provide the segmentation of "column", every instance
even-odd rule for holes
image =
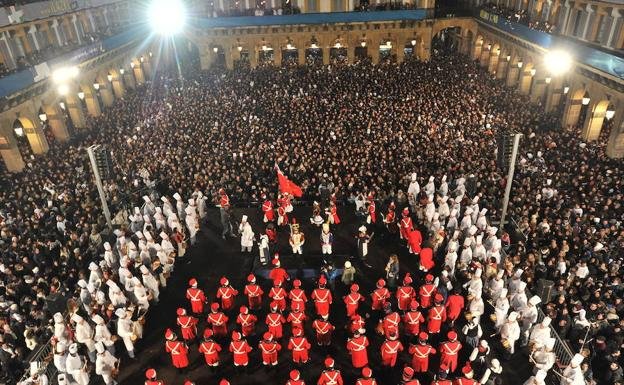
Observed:
[[[273,64],[274,66],[281,67],[282,63],[282,48],[279,43],[275,42],[272,44],[273,48],[273,60],[274,58]]]
[[[404,44],[397,43],[396,49],[396,53],[397,63],[399,63],[403,62],[405,54],[404,45]],[[398,41],[403,42],[402,38]]]
[[[479,62],[480,62],[480,66],[483,67],[487,68],[490,55],[491,47],[491,45],[489,49],[487,46],[482,49],[482,51],[481,56]]]
[[[496,74],[496,78],[501,80],[505,78],[506,73],[509,63],[506,57],[500,57],[499,55],[498,66],[497,64]]]
[[[151,78],[152,76],[152,70],[151,61],[146,58],[145,58],[142,64],[143,71],[144,75],[144,78]]]
[[[136,88],[136,81],[131,70],[124,70],[124,74],[121,76],[124,76],[124,81],[127,88],[134,89]]]
[[[355,61],[355,44],[358,44],[354,41],[351,41],[349,45],[346,47],[347,51],[347,56],[348,62],[349,64],[353,64]],[[397,62],[400,62],[398,56],[397,54]]]
[[[489,61],[487,71],[492,74],[495,74],[498,68],[498,63],[500,60],[500,49],[497,50],[499,51],[495,51],[491,52]]]
[[[103,20],[104,20],[105,28],[108,28],[110,24],[109,22],[108,15],[108,8],[104,8],[102,12]]]
[[[592,101],[587,112],[591,115],[587,118],[586,118],[583,124],[583,128],[581,134],[582,138],[586,141],[594,141],[599,137],[606,114],[605,111],[596,111],[599,104]]]
[[[506,86],[511,87],[516,85],[518,81],[518,77],[520,69],[515,65],[511,64],[509,67],[507,75]]]
[[[233,69],[234,65],[234,51],[239,52],[234,48],[233,50],[232,47],[228,45],[226,49],[225,50],[225,60],[226,68],[229,69]],[[138,83],[138,78],[137,81]]]
[[[86,124],[85,113],[82,104],[75,91],[76,90],[71,90],[66,97],[66,108],[68,112],[73,124],[75,128],[85,128]]]
[[[258,65],[258,56],[257,47],[255,42],[253,42],[249,47],[249,59],[250,67],[255,69]]]
[[[39,122],[38,116],[37,118],[28,117],[28,118],[23,119],[26,124],[22,123],[23,127],[24,133],[34,154],[37,155],[44,154],[49,151],[49,146],[43,130]]]
[[[610,134],[607,145],[606,152],[607,156],[611,158],[620,158],[624,157],[624,129],[623,114],[615,112],[616,114],[613,119],[614,119],[613,129]]]
[[[617,25],[622,21],[620,21],[621,15],[619,11],[619,10],[614,8],[611,14],[613,18],[611,24],[611,26],[605,46],[610,47],[612,47],[613,42]]]
[[[327,45],[324,44],[319,47],[322,49],[323,63],[325,65],[331,64],[330,63],[330,47]]]
[[[120,77],[121,76],[118,72],[117,74],[115,74],[112,80],[112,85],[115,98],[123,98],[123,97],[125,93],[125,87]]]
[[[564,0],[563,7],[560,11],[558,23],[557,21],[557,28],[560,34],[566,34],[566,33],[568,26],[570,14],[570,12],[573,7],[573,5],[571,5],[569,0]]]
[[[546,90],[547,85],[544,78],[539,78],[541,79],[534,78],[533,80],[533,84],[530,91],[530,100],[531,102],[536,104],[541,101],[543,100],[544,94]]]
[[[545,112],[550,112],[554,111],[559,107],[563,93],[563,78],[557,77],[552,79],[552,81],[546,92],[546,99],[544,107]]]
[[[39,43],[37,37],[37,28],[35,24],[32,24],[29,29],[28,32],[31,37],[31,41],[33,42],[34,50],[39,51],[40,49]]]
[[[99,92],[102,99],[103,104],[107,107],[109,107],[113,105],[115,97],[113,93],[112,84],[109,82],[105,83],[107,84],[100,85],[100,89],[96,92]]]
[[[589,29],[590,24],[592,23],[594,19],[596,14],[595,13],[594,7],[593,7],[589,4],[587,4],[586,9],[587,15],[584,26],[583,27],[583,31],[580,37],[583,39],[588,40],[589,36],[587,36]]]
[[[101,110],[97,96],[94,92],[87,92],[89,93],[85,93],[85,104],[86,104],[89,115],[96,117],[101,115]]]
[[[10,37],[8,32],[4,31],[0,33],[0,51],[4,57],[6,66],[10,69],[16,68],[16,58],[14,57],[11,45],[9,42]]]
[[[306,57],[305,59],[306,51],[306,47],[305,42],[303,39],[297,41],[298,59],[298,64],[303,66],[306,62]]]
[[[521,72],[518,87],[519,94],[520,93],[524,95],[529,95],[529,91],[530,92],[533,79],[533,76],[531,76],[530,70],[525,70]]]
[[[89,22],[91,32],[99,32],[94,19],[94,18],[90,8],[86,12],[87,17]]]
[[[54,35],[56,38],[57,46],[64,46],[65,44],[65,42],[62,37],[59,31],[59,28],[58,19],[54,19],[54,20],[51,27],[52,27],[54,34]]]
[[[135,61],[134,64],[134,68],[131,69],[134,73],[134,77],[136,81],[137,85],[141,85],[145,83],[145,79],[143,71],[142,64],[140,61]],[[227,55],[226,58],[229,56],[231,55]]]
[[[46,121],[55,138],[60,141],[65,141],[69,139],[69,135],[66,124],[65,119],[61,110],[58,105],[49,104],[41,106],[46,114]]]
[[[78,20],[76,14],[73,14],[71,20],[72,25],[73,25],[76,37],[77,40],[79,45],[82,44],[82,36],[81,29],[78,25]]]
[[[13,132],[11,132],[12,122],[5,119],[5,124],[2,125],[0,129],[0,154],[8,171],[13,173],[20,172],[24,169],[25,165],[16,142]]]
[[[563,128],[566,128],[570,126],[574,126],[578,122],[582,106],[582,99],[573,99],[569,96],[562,119]]]

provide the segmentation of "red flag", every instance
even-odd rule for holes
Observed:
[[[283,193],[286,192],[298,198],[302,197],[303,193],[301,188],[296,184],[290,180],[277,168],[278,181],[279,187],[279,191]]]

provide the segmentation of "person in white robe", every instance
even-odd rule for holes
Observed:
[[[246,252],[251,253],[255,239],[255,235],[246,215],[243,215],[239,227],[239,233],[241,236],[241,252]]]
[[[70,375],[74,382],[78,385],[88,385],[90,380],[88,369],[87,362],[84,357],[78,354],[78,346],[76,343],[72,343],[69,347],[69,354],[66,360],[66,373]]]
[[[100,375],[105,385],[113,385],[117,383],[114,379],[114,373],[118,370],[119,360],[112,355],[105,347],[100,341],[96,345],[97,355],[95,363],[95,374]]]

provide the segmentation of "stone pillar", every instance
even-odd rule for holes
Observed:
[[[235,50],[237,49],[231,49],[233,48],[228,46],[225,50],[224,55],[225,53],[225,64],[227,69],[233,69],[234,67],[234,55],[235,55],[234,51],[239,52]]]
[[[612,18],[613,17],[610,30],[605,46],[610,47],[612,46],[615,34],[616,28],[621,17],[619,10],[614,8],[611,14]]]
[[[59,31],[59,26],[58,19],[54,19],[54,20],[51,26],[52,29],[56,38],[56,42],[57,42],[56,46],[64,46],[65,42],[61,35]]]
[[[331,48],[327,45],[321,45],[323,61],[323,64],[326,65],[330,64],[330,50]]]
[[[34,50],[39,51],[40,49],[39,43],[37,37],[37,28],[35,24],[32,24],[29,29],[28,32],[30,35],[34,46]]]
[[[151,79],[153,74],[152,73],[152,68],[151,61],[147,59],[144,59],[144,61],[142,64],[143,74],[144,72],[144,78]]]
[[[8,171],[13,173],[20,172],[24,169],[25,165],[19,150],[17,146],[17,142],[11,129],[13,123],[7,120],[0,130],[0,153]]]
[[[570,13],[573,7],[573,3],[569,0],[563,0],[564,2],[563,6],[560,11],[560,15],[559,19],[557,23],[557,28],[560,34],[565,34],[568,28]]]
[[[10,43],[10,36],[7,31],[0,32],[0,50],[5,60],[5,65],[10,69],[16,69],[16,58],[14,57],[12,45]]]
[[[298,55],[298,64],[301,65],[305,65],[306,61],[305,55],[306,53],[306,47],[304,43],[302,41],[301,43],[297,45]]]
[[[497,72],[500,55],[500,49],[499,51],[495,51],[491,52],[488,67],[487,69],[489,73],[494,74]]]
[[[142,63],[138,62],[135,62],[134,67],[132,70],[134,73],[134,77],[136,81],[137,85],[141,85],[145,83],[145,79],[142,66]]]
[[[575,125],[578,121],[580,117],[580,114],[582,106],[582,100],[580,99],[575,100],[570,97],[568,99],[562,119],[562,124],[564,128]]]
[[[101,115],[101,110],[97,96],[94,92],[88,92],[90,93],[85,93],[85,99],[84,99],[89,115],[96,117]]]
[[[280,43],[277,43],[273,44],[273,65],[279,67],[283,66],[282,65],[282,47],[278,44]]]
[[[515,65],[511,65],[508,70],[506,84],[509,87],[515,86],[517,83],[520,69]]]
[[[73,14],[71,19],[71,23],[72,23],[78,44],[82,44],[82,35],[80,27],[78,25],[78,19],[76,14]]]
[[[479,60],[480,66],[486,68],[487,68],[489,61],[491,51],[491,47],[490,46],[489,50],[487,46],[482,49],[481,56]]]
[[[475,45],[473,50],[472,51],[472,59],[475,60],[480,60],[483,48],[483,42],[479,43],[480,42],[475,42]]]
[[[589,40],[590,36],[588,36],[588,31],[591,31],[590,26],[594,19],[596,14],[594,8],[591,4],[587,4],[586,8],[587,14],[587,15],[581,36],[582,39]]]
[[[624,157],[624,122],[623,115],[617,113],[614,117],[614,124],[609,137],[606,150],[606,154],[611,158],[620,158]]]
[[[589,142],[598,139],[600,134],[605,117],[606,113],[605,111],[597,111],[598,104],[592,102],[588,109],[589,117],[585,119],[582,130],[581,135],[584,140]]]
[[[518,88],[519,93],[523,94],[524,95],[529,95],[529,93],[531,89],[533,78],[531,75],[530,71],[525,70],[521,73],[519,81]]]
[[[100,85],[100,88],[98,92],[99,92],[103,102],[104,106],[109,107],[113,105],[115,97],[113,93],[112,86],[113,85],[109,82],[105,85]]]
[[[67,98],[66,107],[72,121],[74,127],[78,129],[86,127],[86,122],[83,109],[80,101],[77,97],[75,98]]]
[[[496,74],[496,78],[501,80],[505,78],[507,70],[509,63],[505,57],[501,58],[499,55],[498,66],[497,64]]]
[[[46,115],[47,119],[46,123],[47,123],[55,138],[60,141],[67,141],[69,138],[69,132],[68,132],[63,112],[58,105],[49,104],[42,107]]]
[[[348,64],[353,64],[355,61],[355,46],[356,42],[354,41],[349,43],[352,43],[350,44],[346,47],[347,51],[347,60]]]
[[[555,111],[559,107],[563,94],[563,79],[560,77],[558,77],[553,79],[546,91],[546,100],[544,108],[546,112],[550,112]]]
[[[129,70],[125,70],[123,75],[124,77],[124,81],[126,85],[127,88],[134,89],[136,88],[136,81],[134,77],[133,72]]]
[[[125,93],[125,87],[123,82],[121,81],[120,74],[115,74],[112,80],[112,85],[115,97],[116,98],[123,98],[123,97]]]
[[[397,42],[396,53],[397,63],[401,63],[404,61],[405,53],[405,49],[404,44],[398,44]]]
[[[540,78],[542,79],[533,79],[533,86],[531,87],[530,96],[530,101],[533,103],[537,104],[537,103],[542,101],[544,97],[544,93],[546,92],[547,85],[544,78]]]
[[[367,51],[371,57],[373,65],[374,64],[378,64],[380,59],[380,40],[376,39],[372,39],[369,46],[368,47]]]
[[[42,127],[41,126],[38,118],[35,119],[31,117],[28,118],[28,124],[23,124],[24,133],[27,139],[32,150],[33,154],[38,155],[47,153],[49,149],[49,146]]]
[[[249,51],[249,57],[250,67],[255,69],[258,65],[259,58],[257,50],[255,44],[250,46]]]

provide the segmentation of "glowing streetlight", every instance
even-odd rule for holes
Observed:
[[[518,68],[522,68],[523,64],[522,60],[521,62],[520,60],[517,64]]]
[[[219,50],[218,47],[214,46],[216,47],[213,47],[213,51],[214,53],[218,53]]]
[[[241,52],[243,48],[240,44],[239,46],[238,44],[237,49],[240,53]]]
[[[548,71],[555,76],[563,74],[567,72],[571,67],[572,63],[572,59],[570,55],[566,52],[561,50],[554,50],[547,52],[544,58],[544,63]]]
[[[16,136],[21,137],[25,136],[24,135],[24,132],[23,127],[19,126],[14,128],[14,133],[15,131]]]
[[[140,62],[143,63],[145,59],[144,56],[141,56],[140,58]]]
[[[134,62],[130,62],[130,66],[133,70],[135,66],[135,63]]]
[[[511,57],[509,54],[506,58],[506,59],[508,63],[511,59]]]
[[[536,72],[536,69],[532,69],[528,72],[530,72],[530,74],[532,77],[535,76]]]
[[[546,84],[550,84],[552,79],[550,78],[552,77],[546,77],[544,80],[544,81]]]
[[[186,13],[184,5],[181,0],[152,0],[152,1],[148,8],[148,14],[147,16],[154,32],[164,36],[171,36],[180,32],[184,27],[186,20]]]
[[[100,85],[99,83],[95,83],[94,82],[93,87],[96,91],[100,89]]]
[[[335,44],[335,48],[339,49],[340,47],[341,49],[341,44],[340,42],[336,42]]]
[[[52,74],[52,78],[55,83],[63,83],[70,79],[75,78],[79,73],[79,69],[75,65],[70,67],[62,67],[56,70]]]
[[[360,47],[366,47],[366,41],[361,41],[360,45],[362,46]]]
[[[111,82],[112,82],[113,78],[113,75],[112,74],[108,74],[107,77],[108,81]]]
[[[81,91],[77,94],[79,98],[79,99],[84,100],[85,96],[85,93]]]
[[[287,50],[291,50],[294,49],[293,45],[291,43],[287,43],[286,48]]]
[[[60,102],[59,105],[61,109],[65,110],[66,108],[66,106],[64,102]]]
[[[614,117],[615,113],[615,107],[610,103],[605,113],[605,117],[607,120],[611,120]]]
[[[47,120],[47,115],[44,113],[42,113],[38,115],[40,120],[45,123]]]
[[[567,94],[568,93],[570,88],[569,86],[565,86],[563,89],[563,94]]]
[[[586,105],[585,106],[589,104],[591,99],[589,93],[588,94],[587,90],[583,96],[582,101],[582,105]]]
[[[411,39],[411,45],[414,46],[415,46],[417,42],[414,38],[412,41]]]
[[[123,68],[120,68],[119,71],[121,75],[124,75],[125,71]]]
[[[58,88],[58,93],[61,95],[66,95],[69,91],[69,86],[66,84],[61,84]]]

